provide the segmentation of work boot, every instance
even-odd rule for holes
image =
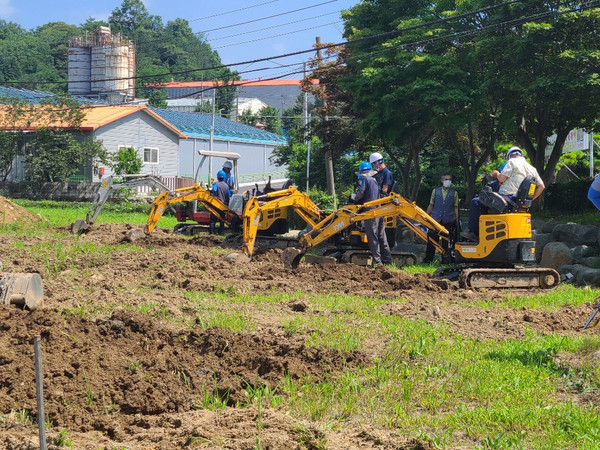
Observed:
[[[478,237],[473,231],[470,231],[466,232],[460,233],[461,238],[462,238],[468,241],[476,242],[478,241]]]

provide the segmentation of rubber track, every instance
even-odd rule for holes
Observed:
[[[459,286],[463,288],[534,288],[551,289],[557,286],[560,281],[560,276],[556,270],[549,268],[468,268],[461,271],[459,278]]]

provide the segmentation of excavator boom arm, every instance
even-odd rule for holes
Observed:
[[[443,239],[449,240],[449,234],[446,228],[441,225],[415,204],[406,200],[401,196],[392,192],[389,196],[360,205],[346,205],[335,211],[313,227],[312,231],[304,235],[300,240],[301,245],[306,249],[316,246],[353,224],[360,221],[381,217],[396,216],[416,233],[424,242],[430,242],[439,251],[443,253],[443,249],[438,242],[429,238],[428,233],[421,228],[422,226],[429,230],[433,230]]]
[[[208,211],[213,214],[230,223],[235,215],[225,204],[203,187],[199,185],[195,185],[191,187],[177,189],[173,193],[165,192],[158,196],[154,201],[147,222],[145,229],[145,234],[151,234],[160,219],[166,210],[171,204],[195,200],[201,202]]]
[[[310,199],[308,195],[299,191],[292,186],[283,190],[270,192],[264,195],[251,198],[245,206],[243,218],[243,250],[247,255],[252,256],[253,252],[259,225],[262,219],[264,213],[270,210],[279,208],[292,207],[310,227],[315,227],[321,215],[321,211],[315,203]]]

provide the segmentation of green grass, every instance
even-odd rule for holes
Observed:
[[[491,301],[482,300],[478,302],[469,302],[470,305],[487,308],[500,306],[519,309],[526,308],[550,311],[556,310],[567,306],[571,306],[575,307],[595,300],[600,296],[600,289],[587,289],[575,287],[571,285],[563,284],[554,289],[547,292],[534,294],[521,294],[517,295],[507,291],[501,300],[495,299]]]
[[[51,226],[58,227],[69,226],[78,219],[85,219],[91,203],[55,201],[37,201],[22,199],[12,199],[13,202],[24,207],[33,213],[40,214]],[[106,203],[103,207],[96,220],[95,224],[112,223],[141,225],[145,225],[150,211],[151,205],[144,203],[128,203],[124,201],[121,203]],[[160,220],[158,225],[161,227],[171,228],[178,223],[176,219],[173,215],[165,215]]]

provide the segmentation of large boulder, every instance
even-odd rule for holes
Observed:
[[[532,237],[535,242],[535,252],[537,263],[541,260],[544,248],[548,243],[552,241],[552,233],[534,233]]]
[[[574,260],[580,260],[580,259],[593,256],[597,254],[597,250],[595,247],[591,247],[586,245],[580,245],[571,249],[571,254]]]
[[[593,246],[597,245],[598,239],[598,228],[590,225],[581,225],[573,223],[567,223],[565,224],[560,224],[555,226],[552,232],[554,240],[565,243],[570,247],[574,247],[580,245],[584,245]]]
[[[577,285],[596,286],[600,286],[600,269],[586,268],[578,272],[575,280]]]
[[[540,231],[543,233],[552,233],[554,229],[557,225],[564,224],[561,222],[547,222],[543,224]]]
[[[600,257],[596,256],[592,256],[588,257],[585,257],[578,261],[579,263],[588,267],[600,269]]]
[[[580,272],[588,268],[580,264],[566,264],[561,266],[557,270],[561,276],[567,279],[567,280],[571,280],[575,281],[575,280]]]
[[[571,254],[571,252],[568,246],[562,242],[551,242],[546,244],[543,250],[540,266],[557,269],[566,264],[571,264],[573,260]]]
[[[531,221],[532,229],[541,232],[542,228],[546,225],[546,222],[539,219],[533,219],[533,217]]]

